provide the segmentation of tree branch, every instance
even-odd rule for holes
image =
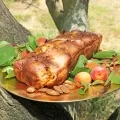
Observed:
[[[60,32],[61,25],[62,23],[63,13],[63,6],[61,4],[61,0],[46,0],[46,3],[48,7],[50,13],[56,25],[56,26]]]
[[[60,7],[56,5],[61,2],[61,0],[46,0],[46,3],[48,7],[50,13],[59,31],[61,32],[65,30],[68,31],[72,30],[77,29],[84,31],[88,31],[89,30],[88,21],[88,4],[89,0],[62,0],[62,1],[63,8],[62,13],[56,8],[58,8]]]
[[[39,9],[44,12],[43,10],[36,5],[34,5],[35,0],[32,0],[31,3],[27,2],[24,0],[21,1],[21,2],[29,5],[24,9],[28,9],[31,5],[32,6]]]

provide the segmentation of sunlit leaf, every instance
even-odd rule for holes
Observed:
[[[7,76],[5,77],[6,79],[15,77],[14,70],[8,70],[7,72]]]
[[[2,70],[2,72],[3,72],[7,74],[5,77],[6,79],[9,78],[15,77],[13,66],[6,66],[8,67],[4,67]]]
[[[115,75],[115,72],[113,70],[109,75],[104,85],[106,86],[112,79]]]
[[[83,95],[85,94],[85,92],[83,88],[81,88],[78,90],[78,94]]]
[[[1,65],[2,67],[9,66],[13,65],[13,64],[16,59],[14,59],[10,60],[10,61],[6,63]]]
[[[9,42],[5,41],[0,41],[0,48],[10,44]]]
[[[120,64],[120,56],[118,56],[117,59],[116,63],[117,61],[117,64]]]
[[[17,44],[18,47],[20,51],[23,51],[27,49],[26,47],[27,46],[25,45],[29,43],[25,43],[23,44]]]
[[[2,72],[6,72],[10,70],[13,70],[13,66],[7,66],[6,68],[5,66],[2,70]]]
[[[92,59],[88,60],[88,62],[89,64],[89,60],[91,62],[99,63],[98,64],[102,63],[102,61],[97,59]]]
[[[92,58],[103,59],[111,58],[117,54],[115,51],[101,51],[99,52],[98,52],[92,56],[94,57]]]
[[[73,70],[73,71],[77,69],[77,68],[81,68],[84,67],[85,63],[87,62],[87,58],[83,55],[80,55],[74,69]]]
[[[111,81],[112,85],[113,83],[116,84],[120,84],[120,75],[116,74],[113,76],[112,75]]]
[[[20,51],[24,51],[28,49],[27,48],[26,46],[18,49],[20,49]]]
[[[84,82],[81,82],[81,83],[83,86],[83,88],[81,88],[78,90],[78,94],[84,95],[87,90],[88,90],[89,86],[89,84]]]
[[[81,83],[84,87],[84,92],[86,92],[88,90],[89,86],[89,84],[84,82],[81,82]]]
[[[17,53],[17,55],[16,60],[21,59],[21,53]]]
[[[17,44],[18,47],[21,48],[25,47],[25,43],[23,44]]]
[[[32,48],[28,45],[30,44],[26,44],[26,47],[28,51],[33,52]]]
[[[28,36],[28,41],[29,45],[32,49],[33,50],[37,47],[36,42],[36,40],[34,36]]]
[[[90,85],[95,85],[104,84],[104,81],[102,80],[96,80]]]
[[[0,65],[4,65],[5,63],[9,62],[16,56],[15,49],[14,47],[10,46],[5,46],[1,48],[0,49]]]
[[[74,76],[78,74],[80,72],[86,72],[90,73],[91,70],[89,68],[83,67],[81,68],[77,68],[69,73],[71,74],[70,75]]]
[[[74,78],[72,77],[68,77],[67,80],[72,81],[74,81]]]

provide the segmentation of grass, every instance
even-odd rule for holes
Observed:
[[[30,15],[29,14],[27,15],[17,14],[13,16],[19,21],[25,22],[29,20],[30,19]]]
[[[56,27],[50,15],[51,14],[45,13],[47,14],[42,14],[41,17],[38,18],[38,20],[41,24],[42,22],[42,25],[46,28],[51,28],[56,29]]]
[[[120,46],[119,48],[120,40],[120,15],[119,17],[120,9],[120,2],[116,0],[113,3],[112,0],[105,0],[107,1],[102,0],[99,2],[98,0],[97,2],[93,0],[91,0],[89,6],[89,18],[90,30],[93,31],[101,33],[103,36],[103,40],[101,46],[102,49],[106,50],[110,50],[110,49],[118,51],[120,51]]]
[[[88,15],[89,17],[89,21],[90,31],[95,32],[101,33],[103,36],[103,40],[101,46],[102,49],[106,50],[110,50],[110,49],[118,51],[120,51],[120,46],[119,48],[120,40],[120,14],[119,16],[120,10],[120,1],[118,0],[99,0],[101,1],[90,0],[89,7],[89,11]],[[34,34],[40,34],[43,36],[55,37],[58,33],[58,31],[51,17],[45,4],[45,0],[35,0],[38,2],[34,2],[34,5],[38,6],[40,9],[36,8],[38,7],[31,6],[27,9],[25,8],[29,5],[18,2],[12,2],[15,0],[7,1],[9,0],[4,0],[13,15],[20,23]]]

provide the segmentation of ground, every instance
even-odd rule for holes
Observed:
[[[102,48],[105,49],[115,50],[119,51],[120,49],[119,44],[120,46],[120,21],[119,23],[120,19],[120,1],[118,0],[113,0],[115,1],[109,0],[101,0],[97,1],[93,0],[90,0],[89,9],[89,16],[90,30],[93,31],[101,33],[103,36],[103,41],[101,45]]]
[[[120,51],[120,46],[119,48],[120,42],[120,14],[120,0],[99,0],[101,1],[90,0],[89,7],[89,11],[88,15],[89,19],[90,31],[99,33],[103,35],[103,40],[101,46],[102,49],[107,50],[113,50]],[[29,7],[28,7],[31,0],[24,0],[25,2],[23,3],[21,2],[22,0],[4,0],[6,4],[10,11],[17,20],[25,27],[29,30],[35,35],[42,36],[48,36],[52,38],[53,37],[57,35],[58,33],[57,29],[48,11],[47,7],[45,3],[45,0],[34,0],[35,2]]]

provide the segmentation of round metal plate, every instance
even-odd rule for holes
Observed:
[[[118,85],[112,84],[108,90],[102,86],[100,85],[95,86],[91,86],[84,95],[79,95],[78,93],[78,89],[72,90],[71,91],[69,94],[65,94],[57,96],[51,96],[44,93],[41,93],[37,91],[34,93],[28,93],[26,92],[27,86],[24,84],[17,81],[18,80],[14,78],[10,79],[4,79],[4,76],[0,69],[0,85],[5,89],[11,93],[20,97],[36,101],[47,102],[70,102],[81,101],[85,100],[90,99],[101,96],[101,95],[106,94],[114,91],[119,89],[120,87],[120,85]],[[104,92],[105,90],[105,93]]]

